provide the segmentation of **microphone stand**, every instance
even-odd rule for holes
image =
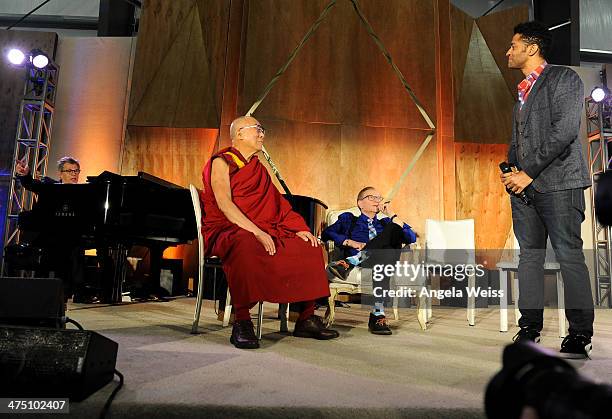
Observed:
[[[289,198],[292,198],[293,196],[285,182],[280,174],[279,170],[273,162],[270,156],[265,148],[265,146],[262,146],[262,150],[261,151],[264,157],[270,166],[273,173],[274,174],[284,190],[286,194]]]

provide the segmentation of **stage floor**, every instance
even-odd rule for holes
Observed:
[[[90,306],[69,304],[67,315],[82,324],[85,329],[94,330],[119,343],[117,368],[125,377],[125,384],[113,403],[108,417],[329,417],[484,418],[483,401],[484,390],[489,380],[500,367],[502,350],[516,332],[513,327],[506,333],[499,333],[499,309],[478,309],[475,328],[467,326],[465,309],[434,308],[432,321],[428,330],[420,331],[414,309],[400,310],[400,320],[391,322],[393,336],[373,336],[367,330],[368,312],[358,305],[337,309],[335,327],[342,336],[333,342],[297,338],[277,333],[276,304],[266,304],[261,348],[257,350],[238,350],[229,343],[231,327],[223,328],[217,320],[210,301],[205,301],[200,322],[200,335],[190,335],[195,298],[180,298],[169,302],[153,302],[115,306]],[[602,382],[612,383],[612,310],[597,310],[592,360],[570,361],[584,374]],[[71,404],[71,417],[97,417],[106,399],[117,383],[116,379],[83,402]],[[547,310],[542,345],[557,351],[561,342],[557,335],[556,309]]]

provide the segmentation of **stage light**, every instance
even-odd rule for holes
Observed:
[[[591,94],[591,98],[596,102],[601,102],[606,96],[606,92],[603,88],[599,87],[595,87],[592,91]]]
[[[22,65],[25,59],[25,54],[21,51],[17,49],[12,49],[8,52],[7,57],[10,63],[14,65]]]
[[[49,63],[49,59],[48,58],[45,54],[38,50],[33,50],[31,54],[32,58],[32,64],[37,68],[42,69],[46,67]]]

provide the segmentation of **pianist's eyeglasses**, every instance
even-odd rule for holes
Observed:
[[[383,199],[383,197],[382,196],[368,195],[364,197],[363,196],[362,200],[368,199],[371,201],[377,202],[381,202]]]
[[[67,170],[61,170],[62,173],[79,174],[80,173],[80,169],[71,169]]]
[[[266,131],[264,127],[262,125],[258,124],[253,124],[255,125],[250,125],[239,128],[238,132],[239,131],[243,129],[252,128],[256,128],[257,132],[263,134],[261,135],[265,135]]]

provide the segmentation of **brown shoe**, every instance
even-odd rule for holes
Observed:
[[[232,329],[232,333],[230,341],[235,347],[242,349],[254,349],[259,348],[259,342],[254,332],[254,328],[253,323],[249,320],[239,320],[235,321]]]
[[[335,330],[326,328],[322,320],[319,316],[313,315],[307,319],[296,322],[293,334],[296,337],[311,338],[321,340],[327,340],[337,338],[340,334]]]

